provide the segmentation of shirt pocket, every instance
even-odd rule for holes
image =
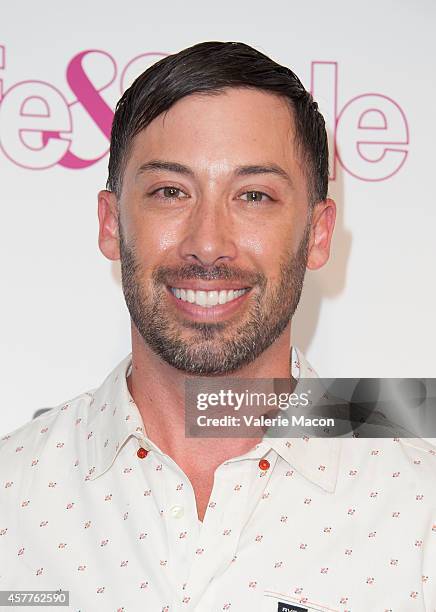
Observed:
[[[339,609],[328,605],[324,602],[316,602],[303,598],[297,598],[270,590],[264,590],[261,612],[340,612]]]

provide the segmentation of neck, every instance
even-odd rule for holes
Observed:
[[[173,368],[150,350],[132,323],[132,369],[127,381],[129,390],[140,412],[147,435],[163,452],[171,457],[186,473],[202,471],[208,474],[226,460],[244,454],[261,439],[245,438],[185,438],[185,381],[194,376]],[[232,378],[291,378],[290,357],[290,322],[282,335],[254,361],[231,374]]]

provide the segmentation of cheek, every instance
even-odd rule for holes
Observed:
[[[256,256],[261,256],[265,251],[265,245],[264,241],[260,235],[249,235],[241,238],[239,242],[241,249],[249,254]]]
[[[137,218],[132,219],[131,226],[131,232],[138,254],[146,257],[148,262],[165,259],[166,256],[171,254],[176,249],[180,239],[179,232],[175,224],[165,224],[160,220],[155,220],[138,216]]]
[[[178,232],[174,229],[168,229],[156,228],[156,230],[151,238],[155,245],[155,249],[157,253],[164,254],[173,250],[176,248],[179,240]]]
[[[258,272],[262,273],[267,281],[267,285],[274,285],[277,281],[280,275],[280,262],[283,258],[283,251],[284,247],[281,238],[278,239],[276,233],[272,235],[268,232],[255,231],[257,233],[251,233],[247,236],[241,237],[239,244],[242,261],[248,263],[248,267],[252,268]]]
[[[238,242],[241,250],[249,256],[253,256],[266,270],[273,270],[275,262],[280,260],[284,254],[290,254],[295,251],[298,245],[298,230],[289,223],[275,223],[270,226],[264,223],[249,233],[246,229],[241,234]]]

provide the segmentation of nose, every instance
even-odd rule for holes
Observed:
[[[186,222],[185,235],[179,246],[181,258],[188,263],[194,263],[209,266],[234,261],[237,251],[234,235],[234,226],[228,210],[218,202],[204,200],[196,205]]]

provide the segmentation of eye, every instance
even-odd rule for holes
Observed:
[[[189,197],[188,195],[179,188],[172,186],[166,186],[155,190],[148,195],[156,196],[162,199],[172,200],[181,199]]]
[[[272,200],[272,198],[265,193],[260,191],[252,190],[241,194],[240,198],[248,202],[253,203],[263,202],[267,200]]]

